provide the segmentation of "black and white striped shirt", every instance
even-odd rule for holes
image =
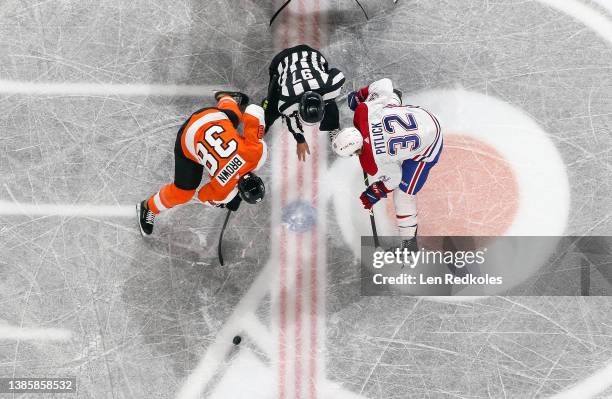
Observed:
[[[319,93],[325,102],[332,101],[338,96],[345,81],[343,73],[335,68],[329,68],[328,62],[320,52],[305,45],[301,45],[283,51],[276,67],[279,91],[278,110],[283,117],[291,133],[302,133],[303,130],[298,117],[298,110],[301,97],[306,91],[313,91]]]

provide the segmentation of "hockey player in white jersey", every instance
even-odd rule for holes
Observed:
[[[394,90],[391,80],[386,78],[377,81],[355,92],[350,93],[348,97],[348,105],[354,112],[354,127],[344,129],[337,134],[332,143],[333,150],[340,156],[358,155],[362,168],[375,181],[359,196],[366,209],[370,209],[382,198],[386,198],[388,193],[393,192],[397,223],[403,246],[416,251],[417,215],[416,195],[423,186],[432,167],[438,162],[443,146],[443,139],[440,125],[436,117],[426,110],[417,106],[402,105],[401,92]]]

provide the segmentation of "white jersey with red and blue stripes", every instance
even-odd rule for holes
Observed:
[[[364,137],[364,151],[368,153],[360,157],[362,165],[368,174],[375,176],[375,180],[381,180],[390,191],[398,187],[402,183],[409,186],[411,182],[402,182],[408,176],[404,176],[402,165],[408,160],[424,164],[437,161],[443,142],[441,127],[437,119],[429,112],[421,107],[409,105],[399,105],[398,97],[393,92],[393,87],[390,79],[383,79],[368,86],[367,93],[367,100],[357,107],[355,115],[355,125],[361,132]]]
[[[400,106],[388,105],[379,110],[369,111],[369,128],[370,141],[375,162],[378,166],[378,177],[384,182],[388,189],[394,189],[402,183],[402,164],[407,160],[425,163],[434,161],[442,147],[442,134],[440,125],[436,118],[426,110],[416,106]]]
[[[441,147],[441,131],[439,121],[430,113],[421,107],[409,105],[387,105],[378,109],[369,105],[368,110],[369,133],[375,160],[382,162],[400,162],[410,159],[416,161],[429,161],[435,158]]]

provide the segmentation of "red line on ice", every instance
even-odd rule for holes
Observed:
[[[312,255],[310,276],[311,280],[310,332],[310,354],[309,359],[310,363],[309,374],[310,387],[309,392],[311,399],[316,399],[317,395],[317,383],[316,379],[317,373],[317,316],[318,300],[317,296],[318,262],[318,219],[311,232],[312,236],[311,247],[312,247],[311,254]],[[313,142],[312,161],[313,170],[312,179],[314,183],[312,195],[313,203],[313,207],[318,214],[319,199],[318,195],[319,147],[319,137],[318,134]],[[316,48],[320,47],[321,43],[319,31],[320,22],[319,18],[320,6],[319,0],[314,0],[314,13],[313,30],[314,34],[313,41]]]
[[[284,399],[286,396],[286,343],[287,321],[287,231],[281,227],[280,248],[280,265],[279,320],[279,391],[279,398]],[[283,173],[281,180],[281,213],[287,201],[288,187],[287,173]],[[282,156],[281,161],[282,167],[281,171],[286,171],[288,160],[288,150],[286,137],[281,137],[280,141],[282,149]],[[281,36],[281,47],[285,48],[288,44],[288,24],[283,24],[282,28],[284,32]]]
[[[314,399],[317,397],[317,349],[318,273],[318,229],[316,223],[310,232],[301,234],[288,233],[285,227],[281,227],[280,252],[280,281],[279,316],[280,320],[279,345],[279,398],[284,399],[288,397],[287,374],[287,329],[289,308],[287,280],[288,266],[288,241],[294,240],[296,248],[295,325],[295,398],[302,398],[302,375],[306,369],[304,364],[307,357],[309,364],[308,371],[309,379],[308,396]],[[305,182],[304,175],[307,164],[300,163],[296,157],[290,159],[289,146],[294,142],[287,138],[288,133],[283,128],[281,140],[282,151],[281,166],[281,213],[288,203],[288,171],[297,169],[297,184],[298,188],[297,199],[301,199],[304,194],[305,183],[312,187],[311,197],[313,209],[318,210],[319,140],[319,133],[315,133],[311,139],[312,152],[306,162],[311,162],[312,178]],[[300,43],[311,41],[315,48],[320,47],[321,37],[319,30],[320,21],[318,13],[320,9],[320,0],[300,0],[298,13],[293,13],[290,6],[287,10],[279,42],[282,50],[290,45],[289,30],[292,26],[298,26],[299,38]],[[307,354],[303,345],[305,339],[302,335],[304,305],[302,292],[304,287],[303,264],[303,241],[310,236],[311,241],[310,278],[311,297],[310,312],[310,350]],[[305,24],[306,5],[314,4],[313,25]],[[296,168],[289,168],[291,161]],[[312,28],[307,30],[308,25]]]
[[[295,291],[295,398],[301,398],[302,378],[302,360],[304,357],[302,353],[302,305],[303,297],[302,293],[303,287],[303,272],[302,274],[303,261],[302,257],[303,253],[303,239],[309,234],[294,234],[293,239],[296,240],[296,280]],[[304,44],[306,33],[306,26],[305,21],[306,8],[303,0],[299,0],[299,42]],[[297,199],[302,199],[304,188],[304,178],[305,164],[297,159],[297,182],[298,188]],[[307,162],[312,160],[307,159]]]

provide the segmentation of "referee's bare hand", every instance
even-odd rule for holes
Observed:
[[[310,155],[310,151],[309,148],[308,143],[304,142],[305,143],[299,143],[298,142],[296,151],[298,158],[298,160],[303,161],[305,162],[306,158],[306,154]]]

